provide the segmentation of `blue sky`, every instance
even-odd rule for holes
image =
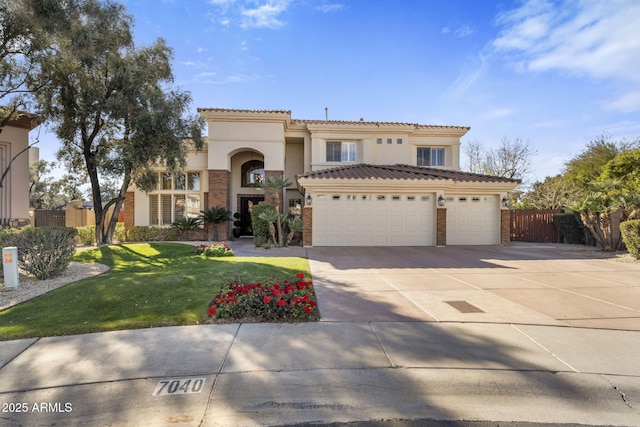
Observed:
[[[124,4],[135,19],[135,43],[145,45],[162,36],[174,50],[174,83],[192,93],[193,108],[285,109],[298,119],[323,119],[327,106],[330,119],[404,122],[472,127],[462,141],[478,141],[487,147],[496,146],[502,138],[522,138],[537,147],[532,180],[561,172],[564,162],[582,151],[586,143],[606,132],[616,139],[640,137],[640,0],[531,1],[417,0],[125,0]],[[54,141],[41,148],[41,159],[56,149]]]

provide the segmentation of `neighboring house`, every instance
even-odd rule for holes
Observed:
[[[29,225],[30,221],[29,214],[29,136],[29,132],[40,124],[39,117],[30,114],[22,113],[17,118],[6,123],[0,134],[0,177],[4,174],[4,179],[0,184],[0,228]]]
[[[305,228],[302,242],[307,246],[382,246],[409,245],[413,246],[503,244],[509,241],[508,193],[519,184],[518,180],[460,172],[460,138],[468,132],[468,127],[427,125],[404,123],[291,119],[291,111],[267,111],[200,108],[199,112],[208,123],[207,146],[203,152],[190,151],[185,171],[177,173],[160,172],[158,189],[147,194],[134,188],[126,196],[125,225],[167,225],[177,218],[197,215],[204,207],[223,206],[240,215],[240,234],[250,234],[250,206],[265,200],[265,192],[258,187],[268,175],[284,175],[294,183],[281,197],[283,210],[302,216]],[[229,237],[231,224],[223,237]]]

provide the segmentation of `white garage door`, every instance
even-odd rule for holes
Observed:
[[[447,197],[446,205],[447,211],[447,225],[446,229],[447,245],[496,245],[500,243],[499,225],[500,221],[499,205],[497,196],[477,195],[456,195]]]
[[[376,194],[316,193],[313,200],[313,246],[433,246],[435,242],[435,198],[433,194],[400,195],[396,194]]]

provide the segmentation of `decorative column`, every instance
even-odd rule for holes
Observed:
[[[446,230],[447,226],[446,223],[447,209],[442,207],[438,207],[437,210],[436,227],[437,225],[436,234],[436,246],[446,246]]]
[[[127,192],[125,197],[124,206],[124,225],[127,230],[131,228],[135,225],[135,192]]]
[[[207,207],[213,207],[220,206],[230,210],[231,174],[229,170],[208,170],[208,186],[209,190],[208,194]],[[231,222],[219,226],[219,240],[228,240],[230,235]]]
[[[312,206],[305,206],[302,210],[302,216],[303,230],[302,243],[303,247],[313,246],[312,233]]]
[[[501,211],[501,216],[500,220],[501,228],[500,233],[501,233],[500,237],[500,241],[501,245],[507,245],[510,243],[511,229],[511,210],[502,208]]]

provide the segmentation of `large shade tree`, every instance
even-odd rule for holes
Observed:
[[[202,118],[185,115],[190,101],[189,94],[171,86],[173,79],[171,66],[172,52],[161,38],[148,47],[136,48],[132,36],[132,19],[121,4],[110,1],[86,0],[68,0],[65,17],[68,22],[68,30],[59,34],[54,41],[56,49],[40,59],[38,78],[33,80],[33,86],[41,85],[42,89],[37,91],[37,99],[46,117],[54,123],[56,133],[63,143],[58,155],[73,170],[83,170],[89,178],[96,220],[96,240],[99,245],[111,243],[117,219],[114,214],[107,225],[107,213],[112,205],[117,213],[123,204],[127,189],[132,182],[144,190],[152,189],[157,179],[151,168],[161,166],[173,171],[184,166],[186,147],[183,138],[190,138],[196,149],[202,148]],[[110,200],[104,200],[101,183],[115,178],[122,180],[118,194]]]

